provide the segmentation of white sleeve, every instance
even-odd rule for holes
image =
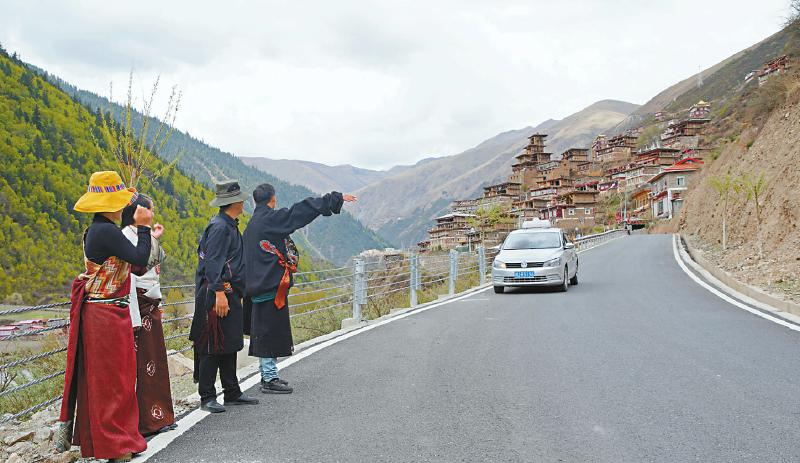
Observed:
[[[139,309],[137,287],[136,281],[137,277],[131,272],[130,277],[129,308],[131,321],[133,327],[141,327],[141,317]],[[138,241],[138,234],[129,227],[124,227],[122,231],[124,235],[132,244],[136,245]]]
[[[138,295],[136,287],[136,281],[137,277],[131,272],[130,279],[129,308],[132,325],[134,328],[143,326],[142,325],[141,317],[138,302]]]

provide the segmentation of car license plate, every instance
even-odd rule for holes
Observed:
[[[530,278],[534,277],[534,271],[518,271],[514,274],[515,278]]]

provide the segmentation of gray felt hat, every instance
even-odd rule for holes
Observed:
[[[245,194],[242,191],[238,182],[236,181],[229,181],[220,184],[216,184],[216,198],[209,203],[213,207],[220,207],[239,202],[243,202],[247,199]]]

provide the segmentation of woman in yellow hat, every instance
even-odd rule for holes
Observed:
[[[127,188],[117,172],[105,171],[92,174],[87,191],[75,204],[74,209],[79,212],[94,213],[94,219],[84,235],[84,258],[86,271],[77,277],[72,288],[69,335],[65,381],[60,420],[62,424],[57,441],[58,450],[67,450],[72,443],[81,447],[82,456],[115,461],[128,461],[133,453],[143,452],[148,446],[138,430],[139,416],[136,393],[136,358],[130,305],[137,299],[130,297],[131,265],[146,266],[150,255],[152,211],[138,206],[132,218],[137,228],[138,241],[135,247],[114,223],[120,220],[123,208],[137,199],[136,190]]]

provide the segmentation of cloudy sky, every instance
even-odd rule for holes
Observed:
[[[140,1],[134,2],[5,0],[0,17],[0,42],[8,50],[85,89],[107,96],[110,82],[120,91],[126,86],[128,73],[133,68],[139,96],[160,73],[164,96],[171,84],[177,84],[185,95],[176,125],[197,137],[237,155],[314,160],[330,164],[349,163],[374,169],[413,162],[428,156],[455,154],[500,132],[566,116],[606,97],[642,104],[659,91],[778,31],[789,0],[712,0],[504,1],[500,0],[404,1],[304,1],[220,2]]]

